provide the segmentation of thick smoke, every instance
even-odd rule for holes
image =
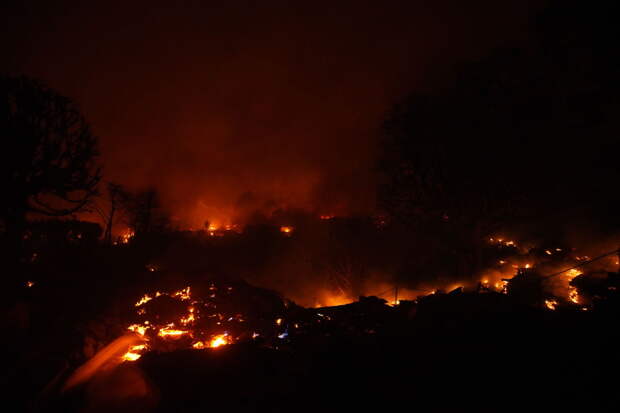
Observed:
[[[176,7],[151,2],[81,4],[66,1],[42,6],[23,2],[2,14],[13,17],[2,27],[22,33],[21,39],[9,34],[0,36],[9,71],[35,76],[79,102],[101,140],[106,179],[135,188],[156,186],[172,215],[182,226],[201,226],[205,220],[222,223],[246,217],[249,209],[300,208],[316,213],[343,214],[369,213],[374,207],[376,137],[385,112],[409,90],[433,88],[429,81],[448,71],[453,62],[482,54],[500,42],[522,37],[527,15],[535,9],[517,0],[511,5],[488,1],[469,2],[465,9],[457,2],[430,3],[426,2],[395,2],[379,6],[376,2],[345,2],[305,5],[287,2],[206,5],[196,1]]]

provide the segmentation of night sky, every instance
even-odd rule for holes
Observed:
[[[300,208],[319,213],[342,214],[369,213],[375,205],[377,142],[381,124],[390,108],[407,94],[441,87],[457,62],[474,59],[503,44],[527,44],[531,31],[531,18],[545,1],[475,1],[331,2],[164,2],[141,2],[13,1],[1,11],[4,32],[0,36],[4,64],[1,71],[35,77],[78,102],[100,140],[105,179],[137,188],[153,185],[159,189],[165,205],[180,222],[198,226],[206,219],[222,223],[239,218],[250,210],[281,207]]]

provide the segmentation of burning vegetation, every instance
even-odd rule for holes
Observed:
[[[504,371],[543,365],[543,360],[527,358],[538,352],[522,350],[537,339],[563,352],[561,359],[582,359],[565,340],[581,340],[580,334],[615,317],[620,281],[616,248],[575,248],[563,243],[526,241],[525,237],[485,236],[480,240],[484,268],[464,278],[412,279],[407,283],[384,270],[379,277],[372,272],[376,267],[389,268],[390,261],[373,261],[393,247],[385,235],[400,228],[367,220],[315,217],[310,226],[298,221],[290,233],[282,232],[280,222],[258,227],[249,226],[215,236],[204,230],[175,232],[159,244],[138,235],[104,250],[119,261],[101,264],[101,277],[127,265],[132,270],[120,273],[116,284],[123,287],[101,296],[118,297],[92,305],[90,294],[73,294],[65,299],[68,309],[85,308],[92,312],[67,312],[84,318],[71,324],[81,326],[82,348],[63,343],[76,354],[57,381],[62,404],[81,394],[91,398],[95,387],[103,389],[103,402],[109,402],[116,375],[133,378],[132,396],[144,401],[162,392],[161,409],[172,409],[181,382],[193,389],[206,383],[226,396],[214,405],[224,408],[233,399],[241,373],[253,375],[254,382],[239,385],[243,390],[264,382],[261,392],[276,391],[275,399],[299,394],[285,381],[274,388],[269,367],[278,365],[283,377],[309,377],[304,388],[313,388],[311,382],[327,379],[337,389],[337,374],[345,374],[348,380],[367,380],[365,391],[380,389],[383,395],[405,385],[395,378],[416,372],[415,385],[437,394],[439,388],[426,384],[428,376],[435,380],[477,369],[506,378]],[[38,298],[57,290],[40,269],[32,284],[20,283],[19,290]],[[33,268],[46,268],[63,254],[48,255],[37,231],[32,231],[28,240],[39,248],[37,259],[28,263]],[[80,291],[92,291],[92,286],[78,272],[70,285]],[[87,237],[67,240],[69,251],[89,252],[82,244]],[[278,271],[287,272],[286,280],[276,293]],[[252,283],[218,272],[254,276]],[[272,276],[262,279],[255,274],[262,268]],[[489,360],[502,360],[501,367],[491,367]],[[340,372],[326,379],[325,371]],[[303,283],[293,285],[297,273]],[[234,379],[222,379],[223,371]]]
[[[273,293],[253,287],[241,282],[203,282],[196,286],[188,286],[178,291],[168,292],[157,291],[143,296],[134,304],[134,311],[127,329],[141,338],[145,342],[138,346],[133,346],[121,357],[126,361],[135,361],[147,351],[163,352],[187,349],[214,349],[235,343],[256,340],[267,342],[287,337],[289,327],[296,328],[283,321],[283,314],[291,312],[296,306]]]
[[[6,291],[2,322],[10,333],[4,384],[20,412],[293,411],[339,411],[404,408],[425,411],[500,411],[507,407],[522,411],[617,411],[620,403],[612,378],[618,371],[620,296],[619,245],[618,137],[617,24],[601,6],[585,7],[585,2],[552,1],[546,10],[512,36],[528,38],[521,47],[475,52],[480,60],[455,64],[457,74],[408,69],[411,49],[440,50],[445,36],[434,36],[437,47],[417,48],[398,26],[420,27],[409,20],[417,13],[361,5],[327,14],[336,31],[312,30],[312,19],[325,13],[293,7],[295,16],[234,7],[234,19],[218,19],[225,5],[190,15],[170,10],[170,17],[181,22],[183,34],[193,27],[208,27],[209,36],[192,36],[202,42],[190,58],[202,76],[201,65],[231,76],[230,96],[196,78],[187,78],[190,93],[164,98],[148,116],[153,122],[134,122],[119,135],[146,141],[120,143],[99,150],[97,137],[72,100],[25,76],[0,76],[1,135],[12,148],[1,152],[0,242]],[[335,96],[333,112],[294,71],[313,62],[334,62],[363,50],[354,63],[372,63],[341,84],[358,98],[365,87],[405,98],[388,109],[379,95],[364,104],[385,113],[383,124],[368,124],[380,118]],[[443,84],[425,92],[383,88],[377,74],[393,53],[407,57],[407,64],[387,71],[422,76],[397,83]],[[148,35],[150,47],[140,47],[132,38],[114,40],[124,60],[160,49]],[[243,82],[243,72],[209,59],[220,51],[261,78]],[[242,48],[211,36],[224,27],[228,36],[242,33]],[[162,25],[156,9],[138,23],[175,29],[174,22]],[[254,21],[269,29],[268,36],[246,36]],[[162,137],[196,136],[197,141],[172,145]],[[54,5],[34,14],[20,6],[19,15],[51,17]],[[474,6],[468,8],[498,28],[504,24]],[[102,130],[116,130],[104,120],[137,117],[97,115]],[[223,107],[231,113],[193,119],[191,113],[207,113]],[[313,47],[314,38],[338,45],[337,51]],[[184,90],[166,79],[155,92]],[[108,154],[112,174],[104,176],[99,157]],[[295,64],[272,64],[275,56],[294,56]],[[244,51],[247,47],[274,42],[273,50]],[[408,40],[403,50],[386,33]],[[244,30],[230,30],[232,20],[242,23]],[[274,96],[255,93],[264,84]],[[449,23],[462,12],[448,9]],[[277,102],[292,103],[280,115]],[[112,98],[116,102],[132,95],[121,92]],[[18,15],[8,29],[22,27]],[[361,47],[365,44],[389,44],[395,47]],[[31,47],[14,47],[27,52],[36,61]],[[178,65],[188,59],[162,59]],[[187,101],[199,97],[201,109]],[[285,99],[292,84],[295,99]],[[152,78],[142,76],[151,92]],[[312,78],[329,78],[314,70]],[[5,39],[32,39],[18,34]],[[341,144],[329,137],[344,136]]]

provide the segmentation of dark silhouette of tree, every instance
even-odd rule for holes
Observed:
[[[617,166],[618,142],[618,80],[609,70],[613,57],[620,57],[609,33],[617,31],[617,26],[601,8],[580,2],[555,2],[537,21],[537,39],[522,48],[501,48],[478,60],[457,66],[452,84],[433,95],[412,95],[395,107],[386,121],[381,168],[384,179],[379,192],[381,205],[393,219],[416,228],[418,235],[438,242],[436,253],[468,258],[474,268],[479,259],[477,249],[467,247],[507,222],[532,221],[542,222],[560,214],[588,207],[592,217],[602,217],[598,212],[618,203],[618,192],[611,190],[619,178]],[[618,215],[607,212],[607,223]]]
[[[153,187],[148,189],[135,192],[121,191],[119,195],[124,215],[125,215],[127,225],[132,229],[137,239],[149,233],[166,231],[170,226],[170,222],[169,217],[163,209],[161,203],[158,193]]]
[[[103,239],[107,246],[112,244],[112,233],[114,224],[118,216],[118,212],[123,212],[122,208],[123,206],[123,200],[126,196],[126,192],[122,186],[109,181],[106,186],[107,193],[107,197],[104,202],[108,205],[103,206],[98,202],[93,202],[92,207],[100,216],[103,221],[105,230],[104,231]]]
[[[0,81],[0,127],[4,148],[0,153],[0,185],[3,191],[3,200],[0,205],[0,217],[5,223],[7,234],[11,237],[19,237],[23,230],[27,214],[34,213],[50,216],[64,216],[82,210],[95,194],[101,174],[97,161],[99,153],[97,148],[98,140],[92,133],[90,127],[74,102],[39,82],[27,77],[1,76]]]

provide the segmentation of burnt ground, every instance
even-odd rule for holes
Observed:
[[[520,305],[504,294],[463,293],[459,294],[440,294],[417,304],[407,303],[399,308],[380,306],[371,299],[347,306],[319,310],[331,320],[317,328],[309,327],[278,342],[245,342],[213,350],[183,350],[164,353],[147,353],[135,363],[126,363],[67,393],[60,394],[54,384],[48,384],[48,391],[41,393],[41,385],[48,381],[59,364],[50,359],[47,365],[24,365],[4,386],[32,412],[109,412],[297,411],[412,410],[445,412],[462,411],[492,412],[511,411],[616,411],[620,401],[615,379],[620,363],[617,321],[618,307],[613,298],[587,312],[568,307],[551,311]]]

